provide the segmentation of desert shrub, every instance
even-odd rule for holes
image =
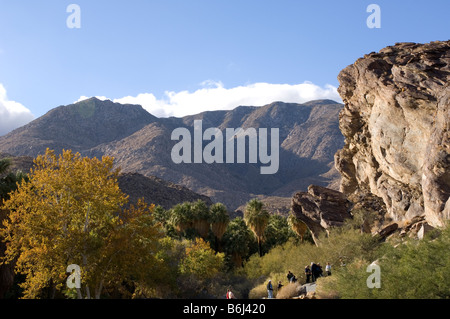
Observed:
[[[276,297],[278,299],[288,299],[299,296],[301,284],[298,282],[294,282],[296,283],[289,283],[285,285],[277,292]]]
[[[223,273],[215,278],[215,280],[210,281],[209,286],[208,284],[207,289],[210,295],[216,298],[222,299],[226,298],[226,293],[227,289],[231,289],[233,293],[237,299],[248,299],[250,290],[254,287],[254,281],[249,280],[244,274],[237,272],[226,272],[228,273]]]
[[[255,286],[250,290],[249,297],[251,299],[259,299],[268,297],[267,286],[269,278],[272,282],[274,297],[278,299],[285,299],[287,296],[292,294],[292,296],[286,298],[289,298],[298,294],[294,290],[299,288],[300,284],[298,281],[295,283],[291,284],[287,282],[286,275],[285,273],[272,273],[267,276],[262,276],[254,280]],[[280,281],[284,285],[279,291],[277,286]],[[278,293],[281,293],[282,298],[278,298]],[[285,292],[282,291],[285,290]]]
[[[324,267],[328,261],[332,266],[332,273],[336,269],[340,268],[342,262],[347,264],[358,258],[363,258],[369,260],[375,260],[377,256],[376,248],[380,243],[369,234],[362,234],[359,230],[351,229],[336,229],[331,231],[328,238],[324,235],[319,238],[320,244],[316,246],[308,242],[300,243],[292,239],[283,245],[275,247],[268,253],[262,257],[254,255],[249,258],[245,265],[245,270],[249,278],[257,278],[261,276],[268,276],[272,273],[283,273],[284,277],[282,279],[283,283],[287,281],[286,276],[287,272],[291,271],[301,283],[305,283],[304,268],[312,262],[319,263]]]
[[[260,299],[267,298],[268,296],[267,288],[266,287],[267,283],[261,283],[257,285],[252,289],[250,290],[249,294],[249,298],[252,299]]]
[[[321,294],[338,294],[340,298],[354,298],[361,299],[365,298],[398,299],[434,299],[450,297],[450,275],[448,271],[448,266],[450,262],[450,252],[448,248],[450,243],[449,228],[448,225],[442,232],[440,236],[434,239],[429,237],[422,240],[412,239],[405,240],[402,244],[394,246],[388,243],[378,246],[377,253],[380,257],[377,262],[380,267],[380,288],[368,288],[367,283],[368,273],[367,268],[373,260],[366,258],[359,258],[354,260],[336,274],[333,281],[321,283]]]
[[[425,299],[450,298],[450,276],[449,272],[450,256],[450,228],[447,226],[442,232],[440,236],[435,239],[428,237],[422,240],[409,239],[406,243],[396,247],[388,246],[388,250],[380,261],[381,273],[381,289],[374,289],[373,295],[378,298]]]
[[[319,283],[316,287],[316,291],[315,291],[317,299],[336,299],[340,298],[340,294],[339,293],[336,289],[336,282],[338,277],[334,275],[330,276],[322,277],[319,279],[320,285]]]

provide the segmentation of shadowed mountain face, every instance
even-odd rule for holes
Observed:
[[[298,190],[306,190],[309,185],[313,184],[336,188],[339,183],[340,176],[334,168],[334,154],[344,146],[344,139],[339,129],[339,113],[344,105],[328,100],[313,101],[303,104],[277,102],[261,107],[241,106],[229,111],[211,111],[181,118],[156,118],[137,105],[124,105],[92,98],[81,102],[56,108],[27,125],[0,138],[0,151],[16,155],[34,156],[44,152],[47,147],[59,151],[63,149],[71,149],[85,156],[113,156],[123,172],[138,173],[148,177],[155,176],[186,187],[213,200],[222,202],[233,210],[257,195],[284,197],[289,197]],[[172,149],[179,141],[171,140],[172,130],[181,127],[189,129],[193,140],[193,128],[195,120],[202,120],[203,130],[214,127],[220,129],[225,137],[226,128],[256,128],[279,129],[279,169],[276,174],[268,175],[260,174],[261,163],[250,164],[247,157],[246,163],[176,164],[172,161],[171,154]],[[203,141],[203,146],[207,145],[211,141]],[[245,151],[248,153],[248,142]],[[224,141],[224,153],[226,149]]]
[[[146,176],[136,173],[121,173],[118,178],[119,187],[128,197],[128,204],[136,205],[141,198],[146,202],[161,206],[166,209],[170,209],[175,205],[186,201],[190,202],[194,202],[198,200],[202,200],[208,205],[212,204],[211,198],[198,194],[184,187],[161,179],[154,176]],[[20,156],[16,157],[4,153],[0,153],[0,160],[6,158],[11,161],[11,165],[8,171],[13,173],[18,171],[29,172],[34,166],[33,158],[28,156]]]

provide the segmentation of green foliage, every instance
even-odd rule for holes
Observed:
[[[188,229],[188,228],[192,227],[192,203],[187,202],[183,202],[185,203],[178,204],[174,206],[171,210],[170,215],[170,223],[174,226],[177,231],[181,233]]]
[[[204,240],[198,238],[193,242],[186,248],[186,252],[184,257],[180,264],[180,272],[183,274],[193,274],[199,278],[206,279],[211,278],[222,270],[224,261],[224,253],[219,253],[215,254],[214,252]]]
[[[302,221],[296,217],[292,210],[290,212],[287,221],[292,230],[300,237],[302,241],[305,239],[306,234],[308,234],[308,228],[306,224]]]
[[[157,205],[154,210],[153,215],[155,222],[160,223],[164,228],[167,225],[170,218],[170,212],[162,207],[163,206]]]
[[[66,267],[70,262],[82,265],[82,284],[104,291],[103,296],[129,298],[166,298],[223,297],[227,288],[231,288],[238,298],[267,298],[266,281],[271,278],[277,298],[290,298],[297,293],[299,284],[305,283],[304,268],[312,262],[332,265],[332,276],[318,278],[317,293],[321,298],[450,298],[450,275],[448,271],[450,260],[450,231],[448,226],[441,230],[440,235],[420,240],[398,238],[399,246],[389,242],[381,243],[377,237],[365,232],[377,219],[377,212],[355,209],[352,218],[343,227],[331,229],[328,236],[324,233],[318,239],[318,247],[308,239],[310,234],[305,225],[291,214],[289,218],[269,214],[261,201],[255,199],[248,202],[243,219],[238,217],[231,220],[225,205],[218,203],[209,207],[202,201],[180,203],[169,210],[140,202],[126,210],[121,208],[127,198],[119,191],[112,158],[88,159],[67,151],[58,158],[50,151],[36,160],[37,166],[28,179],[22,174],[8,174],[10,161],[0,160],[0,194],[5,203],[2,213],[9,212],[1,235],[9,242],[5,262],[17,261],[21,291],[14,292],[32,298],[50,296],[55,289],[67,298],[80,297],[80,291],[65,289]],[[381,267],[381,288],[368,288],[366,282],[369,275],[366,267],[376,260]],[[287,283],[286,275],[289,270],[299,279],[295,285]],[[279,292],[276,288],[279,280],[285,286]]]
[[[196,202],[185,202],[174,206],[169,213],[169,222],[179,235],[185,238],[193,239],[199,236],[205,239],[209,236],[211,219],[211,213],[209,208],[205,202],[201,200],[197,200]],[[166,226],[166,230],[170,228]]]
[[[387,243],[380,246],[378,250],[380,257],[378,261],[381,274],[381,288],[367,288],[366,281],[369,274],[366,272],[367,266],[374,260],[361,258],[348,265],[345,270],[336,274],[336,280],[325,284],[324,291],[330,293],[334,290],[340,298],[353,298],[410,299],[434,299],[450,297],[450,275],[448,269],[450,261],[450,252],[448,248],[450,244],[450,230],[448,226],[442,230],[441,235],[434,239],[429,237],[422,240],[410,239],[395,247]]]
[[[152,296],[162,298],[190,298],[197,297],[206,291],[209,294],[217,296],[225,291],[228,277],[224,273],[224,254],[220,253],[216,254],[203,239],[197,238],[193,240],[185,239],[180,240],[174,238],[166,237],[160,240],[160,244],[162,248],[157,255],[159,259],[164,260],[167,270],[162,275],[163,281],[158,284],[157,291],[153,292]]]
[[[328,261],[334,269],[340,268],[341,261],[348,263],[361,256],[370,260],[377,254],[374,250],[378,243],[370,234],[362,234],[357,230],[349,229],[351,230],[334,229],[328,238],[324,234],[320,239],[321,244],[318,247],[308,242],[299,243],[292,238],[284,244],[275,247],[268,253],[261,258],[257,256],[251,256],[245,266],[245,271],[249,278],[257,278],[260,276],[274,276],[278,274],[283,274],[283,279],[287,282],[286,275],[288,271],[292,271],[299,281],[304,283],[306,279],[304,275],[304,268],[312,262],[319,263],[324,267]]]
[[[29,180],[18,187],[4,204],[3,209],[9,212],[8,217],[3,223],[1,234],[7,243],[7,248],[3,262],[8,263],[15,262],[15,271],[24,275],[25,279],[21,285],[25,298],[37,298],[45,296],[45,290],[61,291],[65,286],[67,265],[76,264],[81,267],[83,290],[88,298],[93,297],[99,298],[103,289],[110,285],[117,287],[117,283],[148,284],[152,279],[152,270],[157,269],[160,261],[154,258],[160,233],[154,225],[152,214],[153,207],[140,202],[137,207],[132,206],[129,210],[122,211],[122,207],[127,201],[127,196],[120,191],[117,181],[118,171],[113,169],[113,158],[92,159],[67,151],[58,156],[52,150],[47,150],[45,154],[35,159],[35,168],[31,171]],[[81,298],[81,289],[77,289],[77,295]]]
[[[226,206],[221,203],[217,203],[210,206],[210,212],[211,230],[214,236],[214,245],[216,252],[222,249],[222,237],[225,232],[230,221],[230,218]]]
[[[193,227],[198,233],[202,238],[206,238],[208,236],[210,228],[210,224],[211,216],[209,208],[204,201],[198,200],[192,204],[191,209],[192,223]]]
[[[199,220],[203,220],[209,223],[210,221],[210,212],[208,207],[205,202],[201,200],[197,200],[196,202],[192,203],[191,208],[192,213],[192,217],[191,217],[194,221]]]
[[[0,160],[0,175],[5,174],[7,172],[11,165],[11,160],[8,158],[4,158]]]
[[[295,234],[290,227],[286,218],[282,216],[278,215],[270,215],[268,223],[264,233],[265,240],[262,246],[263,251],[266,252],[275,247],[281,245],[285,243],[290,239],[295,237]]]
[[[223,236],[223,240],[225,252],[231,257],[231,259],[236,266],[242,266],[243,260],[252,252],[251,247],[254,247],[256,243],[253,235],[251,231],[247,226],[245,222],[241,217],[237,217],[230,222],[224,235]]]
[[[316,246],[309,243],[298,243],[291,239],[283,245],[274,247],[271,251],[261,258],[254,255],[245,263],[244,270],[249,280],[255,280],[259,278],[277,280],[281,278],[283,285],[287,284],[286,273],[291,270],[301,283],[305,283],[304,267],[312,262],[319,263],[323,266],[329,261],[332,266],[332,276],[319,278],[317,292],[321,298],[366,298],[401,299],[410,298],[419,299],[450,298],[450,276],[448,270],[448,266],[450,262],[450,252],[448,248],[450,244],[450,231],[448,226],[442,230],[440,236],[429,237],[422,240],[412,239],[404,240],[402,244],[394,245],[389,242],[382,243],[375,237],[369,234],[361,233],[360,228],[351,226],[333,229],[328,237],[324,236],[320,237],[320,245]],[[369,288],[366,281],[372,272],[367,272],[367,267],[375,260],[380,267],[381,273],[381,288]],[[258,283],[249,294],[259,299],[265,293],[264,284]]]
[[[257,199],[252,199],[247,203],[244,214],[244,219],[246,223],[250,228],[253,232],[257,239],[259,250],[259,255],[262,256],[263,254],[262,247],[262,243],[265,239],[264,234],[266,228],[269,221],[270,215],[264,208],[264,204]]]
[[[230,219],[227,209],[225,205],[221,203],[216,203],[210,206],[210,219],[212,224],[217,223],[223,223],[228,224],[228,223]]]
[[[10,159],[1,159],[0,162],[0,203],[4,201],[9,199],[9,194],[17,189],[18,185],[24,181],[28,181],[28,176],[21,171],[13,172],[9,172],[12,163]]]

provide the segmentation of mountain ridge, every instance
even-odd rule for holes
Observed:
[[[290,197],[297,189],[305,189],[313,183],[325,186],[336,185],[339,178],[334,169],[334,153],[344,145],[344,140],[339,128],[338,115],[343,105],[333,100],[318,100],[301,104],[276,101],[261,107],[249,106],[239,106],[231,110],[208,111],[183,117],[157,118],[138,105],[126,105],[91,98],[71,105],[57,107],[38,119],[0,138],[0,151],[18,156],[35,156],[49,147],[58,152],[65,148],[80,153],[84,156],[99,157],[105,155],[114,157],[116,165],[125,173],[139,173],[145,176],[155,176],[164,180],[187,187],[195,192],[209,197],[214,201],[224,202],[231,209],[235,209],[253,197],[261,195],[268,196]],[[279,128],[280,138],[280,165],[278,173],[273,175],[260,175],[259,164],[174,164],[171,158],[171,149],[178,141],[171,141],[171,133],[175,128],[184,127],[193,132],[193,124],[194,120],[202,120],[203,128],[216,127],[222,130],[226,128]]]

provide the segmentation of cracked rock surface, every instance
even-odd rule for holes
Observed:
[[[347,195],[368,191],[384,200],[389,217],[396,221],[410,220],[416,216],[424,216],[429,224],[435,226],[443,226],[444,220],[450,219],[450,110],[449,106],[450,91],[449,87],[450,69],[450,41],[437,41],[425,44],[401,43],[387,47],[376,53],[367,54],[340,72],[338,79],[340,83],[338,91],[346,105],[340,114],[340,128],[345,138],[345,146],[335,154],[335,164],[342,177],[340,190]]]

